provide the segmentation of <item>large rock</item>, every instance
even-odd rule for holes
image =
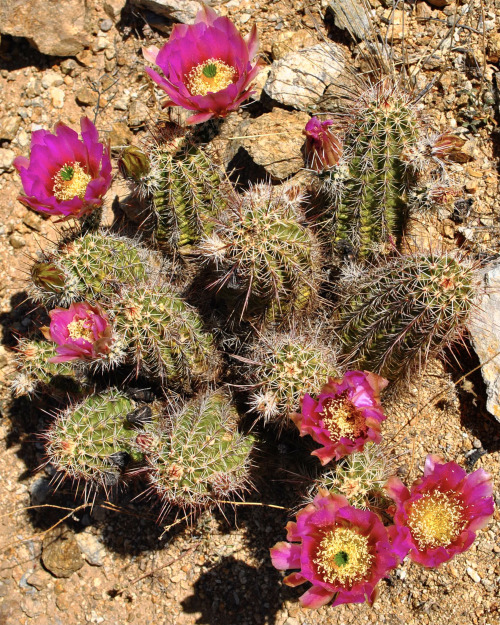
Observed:
[[[14,36],[27,38],[41,53],[54,56],[73,56],[81,52],[90,41],[89,37],[86,31],[86,0],[0,0],[0,33]]]
[[[174,20],[183,23],[192,23],[201,6],[199,2],[194,0],[131,0],[131,4],[151,11],[170,20]]]
[[[67,578],[80,569],[84,563],[81,552],[74,535],[70,530],[58,526],[46,534],[43,540],[42,561],[46,569],[56,577],[63,578]]]
[[[484,273],[485,292],[480,301],[469,325],[469,329],[472,339],[472,343],[482,365],[481,370],[487,389],[487,409],[500,423],[500,295],[500,264],[496,264]]]
[[[276,108],[271,113],[265,114],[255,119],[247,126],[245,135],[249,138],[242,139],[240,144],[248,153],[256,164],[263,166],[273,178],[281,180],[293,175],[303,167],[304,163],[301,149],[304,143],[303,130],[310,117],[304,112],[290,112]]]
[[[343,75],[344,65],[342,49],[333,43],[327,44],[320,44],[290,53],[273,63],[267,80],[264,89],[268,96],[281,104],[303,110],[321,108],[321,102],[327,89],[332,85],[342,83],[344,79]]]

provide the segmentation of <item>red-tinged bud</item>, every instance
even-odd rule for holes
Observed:
[[[447,133],[445,133],[438,136],[433,142],[431,150],[431,155],[434,157],[444,161],[451,161],[460,163],[467,162],[469,159],[468,155],[462,152],[461,149],[464,145],[466,141],[460,137]]]
[[[148,174],[150,170],[150,162],[146,154],[138,148],[134,146],[128,146],[123,152],[118,162],[118,167],[121,173],[124,178],[129,178],[138,182]]]
[[[315,117],[312,117],[307,124],[303,133],[306,137],[305,151],[307,164],[310,168],[319,172],[334,167],[339,161],[343,153],[343,145],[341,139],[334,133],[330,127],[334,123],[330,120],[326,120],[322,121]]]

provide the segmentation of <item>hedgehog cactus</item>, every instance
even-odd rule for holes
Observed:
[[[56,249],[43,255],[31,268],[31,294],[34,299],[48,305],[67,305],[75,301],[106,297],[112,295],[118,285],[122,286],[143,281],[152,273],[156,261],[153,253],[142,247],[133,240],[104,231],[89,233],[69,241],[65,241]]]
[[[396,257],[387,264],[357,272],[341,281],[338,290],[340,299],[337,314],[337,333],[342,343],[344,356],[350,364],[368,368],[390,379],[395,380],[424,365],[429,355],[439,353],[459,337],[474,307],[480,284],[473,261],[451,254],[414,255]]]
[[[69,363],[54,363],[49,361],[56,356],[56,345],[52,342],[22,339],[17,344],[16,354],[17,374],[12,383],[12,391],[16,396],[36,394],[39,390],[50,389],[50,393],[57,392],[65,395],[69,393],[81,393],[85,378]]]
[[[189,510],[194,510],[216,505],[219,500],[231,499],[249,488],[249,478],[250,456],[254,442],[253,436],[241,434],[237,432],[238,415],[227,396],[222,391],[214,391],[191,401],[173,418],[171,426],[163,435],[161,442],[150,452],[146,452],[152,486],[162,500],[164,512],[174,505]]]
[[[408,215],[407,190],[411,184],[413,175],[406,162],[406,156],[416,145],[419,137],[420,123],[414,106],[409,96],[398,88],[381,83],[365,92],[358,101],[353,111],[348,111],[352,119],[345,133],[342,158],[322,175],[324,189],[333,201],[332,211],[324,214],[325,226],[337,248],[349,248],[357,257],[364,258],[393,238],[398,243],[404,233]]]
[[[218,359],[211,334],[204,331],[201,319],[195,309],[183,301],[170,285],[153,284],[125,288],[112,302],[110,307],[116,333],[125,345],[130,360],[140,369],[151,372],[175,386],[190,390],[192,380],[210,380],[216,376]]]
[[[148,156],[144,151],[139,157],[137,148],[127,148],[120,162],[120,168],[125,177],[133,181],[138,194],[148,199],[151,203],[150,209],[156,217],[155,237],[159,247],[169,253],[189,254],[196,243],[212,228],[214,217],[226,207],[228,196],[232,190],[223,170],[209,155],[207,149],[195,144],[192,138],[179,136],[183,131],[174,128],[169,131],[171,135],[169,142],[162,137],[157,145],[153,147]]]
[[[385,450],[377,445],[371,443],[366,445],[364,451],[353,454],[343,459],[335,468],[325,471],[315,482],[310,491],[311,501],[320,489],[325,489],[336,494],[346,497],[350,505],[363,509],[379,509],[384,507],[385,495],[384,487],[388,479],[393,473],[392,467]]]
[[[122,392],[115,389],[110,389],[103,393],[87,397],[81,403],[71,406],[56,417],[54,422],[48,431],[44,433],[47,461],[52,464],[64,477],[68,477],[77,482],[84,482],[88,494],[100,486],[113,487],[120,482],[123,471],[129,463],[142,461],[142,454],[140,440],[144,429],[149,427],[148,421],[154,420],[151,409],[147,406],[149,419],[143,419],[139,424],[136,418],[138,404]]]
[[[263,318],[277,320],[303,313],[309,309],[316,298],[319,279],[319,257],[317,243],[310,229],[305,228],[303,215],[300,208],[303,197],[298,188],[287,185],[277,189],[267,184],[257,184],[233,203],[217,222],[211,235],[204,237],[199,249],[201,257],[216,270],[217,279],[211,284],[230,313],[239,313],[242,318],[250,319]]]
[[[265,421],[274,423],[282,427],[292,423],[288,417],[290,413],[299,409],[300,398],[307,393],[315,395],[329,377],[338,377],[335,351],[324,343],[315,335],[289,333],[285,334],[268,333],[250,353],[249,359],[255,364],[249,365],[248,370],[255,389],[251,394],[249,403],[255,413]]]

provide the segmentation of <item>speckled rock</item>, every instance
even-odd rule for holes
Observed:
[[[199,2],[192,0],[131,0],[131,4],[139,7],[147,9],[157,14],[169,19],[184,23],[192,23],[197,13],[201,9]]]
[[[500,423],[500,354],[500,335],[499,331],[500,325],[500,264],[496,264],[484,273],[486,292],[478,303],[477,309],[469,325],[469,329],[472,339],[472,343],[482,365],[481,372],[487,388],[487,409]]]
[[[248,153],[256,164],[263,166],[270,175],[274,178],[282,180],[296,173],[304,164],[301,149],[304,143],[304,137],[302,133],[310,116],[304,112],[289,112],[278,108],[253,120],[248,126],[245,134],[248,138],[242,139],[240,144]]]
[[[46,569],[56,577],[65,578],[69,577],[83,566],[84,562],[77,542],[73,533],[65,528],[57,527],[46,535],[43,541],[42,562]]]
[[[318,108],[325,92],[330,85],[340,81],[344,67],[342,50],[336,44],[332,43],[328,45],[320,44],[287,54],[279,60],[273,63],[264,90],[269,97],[284,105],[291,106],[300,110],[309,110]]]

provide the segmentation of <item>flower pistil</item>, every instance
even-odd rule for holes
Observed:
[[[369,551],[368,538],[349,528],[339,527],[326,532],[319,546],[314,563],[318,566],[318,571],[326,582],[345,587],[350,587],[354,584],[363,580],[369,572],[373,557]]]
[[[237,75],[235,69],[221,60],[215,58],[211,58],[192,68],[187,77],[187,87],[192,95],[205,96],[208,92],[216,93],[226,88],[235,81]]]
[[[77,196],[79,199],[84,199],[88,185],[92,179],[90,175],[86,173],[79,162],[68,162],[54,176],[53,194],[58,200],[63,201],[70,200]]]
[[[431,493],[424,493],[421,498],[414,502],[408,515],[408,525],[413,536],[421,549],[450,546],[463,530],[466,524],[463,513],[463,507],[457,498],[448,493],[435,491]]]
[[[344,391],[337,396],[326,399],[323,404],[324,409],[321,417],[325,427],[328,429],[330,437],[333,441],[337,441],[344,436],[350,438],[360,436],[366,428],[366,421],[363,415],[347,397],[349,391]]]

